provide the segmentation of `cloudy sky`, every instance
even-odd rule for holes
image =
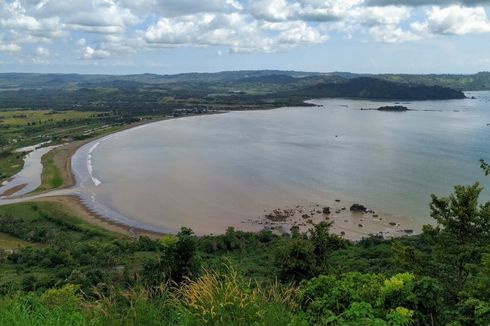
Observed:
[[[471,73],[490,69],[490,0],[215,0],[0,0],[0,72],[68,72],[91,73],[167,73],[248,69],[277,69],[319,71],[434,73]]]

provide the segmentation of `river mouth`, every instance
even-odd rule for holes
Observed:
[[[267,111],[239,112],[163,121],[124,131],[85,145],[73,156],[72,167],[77,179],[76,191],[88,207],[101,215],[131,226],[162,232],[176,232],[182,226],[192,227],[198,234],[221,233],[229,226],[254,231],[267,227],[286,230],[292,225],[315,223],[321,220],[335,220],[340,232],[351,229],[360,234],[378,233],[367,226],[380,222],[378,229],[389,230],[394,222],[397,232],[418,230],[422,224],[430,222],[428,205],[431,193],[447,195],[455,184],[469,184],[479,179],[485,186],[489,185],[478,167],[478,160],[489,156],[490,129],[485,125],[490,119],[489,92],[475,92],[476,100],[431,101],[404,103],[412,111],[402,113],[361,110],[386,105],[386,102],[358,101],[339,99],[313,101],[321,107],[307,108],[285,108]],[[272,224],[264,217],[276,209],[291,209],[297,206],[309,208],[310,218],[291,220],[283,225]],[[376,212],[362,215],[351,214],[348,208],[354,203],[362,203]],[[324,216],[312,207],[333,207],[331,216]],[[336,198],[347,208],[337,213]]]
[[[43,167],[41,161],[43,155],[44,155],[58,146],[38,147],[39,145],[43,145],[47,143],[43,143],[33,146],[22,148],[16,152],[27,152],[27,153],[24,159],[24,166],[22,170],[1,185],[0,186],[0,199],[15,196],[20,196],[25,195],[37,189],[41,184],[41,176]]]

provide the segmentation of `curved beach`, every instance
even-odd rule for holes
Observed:
[[[56,160],[65,181],[65,192],[49,192],[36,196],[35,200],[59,200],[90,220],[118,227],[131,234],[136,230],[145,230],[151,233],[175,233],[182,226],[191,226],[198,234],[221,233],[229,226],[248,231],[267,229],[285,232],[295,225],[306,231],[312,224],[325,220],[334,222],[332,231],[354,241],[374,233],[389,237],[417,233],[423,224],[429,223],[427,203],[431,193],[443,194],[449,192],[454,184],[470,182],[481,174],[473,156],[485,155],[488,128],[475,122],[474,114],[488,114],[469,100],[409,103],[411,112],[399,114],[359,110],[379,106],[378,102],[335,99],[317,102],[317,108],[284,108],[270,111],[237,112],[216,116],[201,116],[140,124],[90,141],[73,143],[57,149]],[[365,213],[351,212],[349,208],[354,202],[367,205]],[[453,156],[454,162],[438,157],[438,150]],[[462,123],[459,131],[452,128],[455,119]],[[433,138],[433,142],[420,143],[419,139]],[[452,167],[457,165],[466,167],[460,172]],[[287,212],[284,216],[273,216],[278,211]],[[325,207],[330,207],[330,214],[322,214]],[[53,198],[53,194],[70,197]],[[462,143],[462,147],[453,147],[458,142]],[[461,162],[460,157],[469,158]]]

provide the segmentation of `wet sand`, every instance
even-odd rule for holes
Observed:
[[[136,228],[129,227],[125,225],[111,221],[102,216],[101,216],[96,213],[89,210],[80,200],[77,196],[73,195],[60,195],[62,196],[44,197],[35,199],[32,201],[49,202],[61,204],[67,208],[71,213],[89,223],[112,232],[118,233],[133,237],[136,237],[144,235],[153,238],[158,238],[162,236],[162,234]]]
[[[0,193],[0,197],[6,197],[11,196],[16,193],[25,188],[28,185],[25,183],[13,187],[9,189],[8,189],[1,194]]]

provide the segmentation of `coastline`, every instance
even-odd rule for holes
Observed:
[[[87,144],[111,135],[127,130],[158,122],[191,117],[196,117],[206,115],[221,114],[229,111],[223,111],[221,112],[214,112],[202,114],[190,115],[175,117],[168,117],[151,120],[140,121],[109,132],[104,133],[95,137],[76,142],[69,143],[65,146],[60,147],[58,150],[60,151],[59,156],[55,156],[56,167],[59,169],[63,179],[63,186],[55,189],[45,191],[46,193],[53,190],[64,189],[74,187],[76,183],[76,179],[71,166],[71,161],[73,156],[77,151],[81,147]]]
[[[182,116],[174,117],[167,117],[149,120],[145,120],[130,124],[117,129],[109,131],[88,139],[67,143],[51,150],[56,152],[53,158],[56,167],[60,173],[64,185],[60,187],[44,190],[35,190],[29,193],[15,197],[15,192],[20,189],[9,189],[7,194],[13,199],[21,199],[26,202],[28,201],[39,202],[52,202],[61,204],[85,221],[107,230],[132,237],[136,237],[144,235],[153,238],[158,238],[165,234],[144,229],[132,227],[124,224],[116,222],[110,219],[90,210],[82,201],[80,197],[76,195],[57,195],[49,196],[49,194],[55,191],[72,188],[76,185],[76,178],[71,166],[73,155],[83,146],[89,143],[120,132],[152,123],[189,117],[227,113],[229,111],[221,111],[203,114]],[[44,173],[44,164],[41,173],[41,179]]]
[[[71,165],[73,156],[79,148],[89,143],[110,135],[140,126],[167,120],[171,120],[188,117],[195,117],[201,115],[189,115],[178,117],[167,117],[160,119],[142,121],[113,130],[89,139],[68,143],[55,149],[54,161],[63,179],[63,186],[48,190],[39,191],[19,197],[28,201],[31,195],[46,195],[39,198],[33,198],[32,201],[43,201],[59,203],[71,210],[78,216],[84,220],[105,229],[122,234],[134,237],[142,235],[158,238],[165,233],[156,232],[144,229],[136,228],[114,221],[109,218],[94,212],[87,206],[83,202],[77,195],[71,195],[63,194],[50,196],[51,191],[70,188],[76,186],[76,180],[74,172]],[[382,223],[384,215],[379,219],[368,218],[359,215],[357,219],[346,216],[343,211],[342,214],[333,214],[325,220],[335,222],[332,228],[332,233],[338,234],[351,241],[358,241],[364,237],[377,234],[386,236],[387,238],[403,236],[413,234],[417,234],[420,230],[411,223],[409,219],[405,221],[399,218],[396,222],[396,228],[389,225],[386,218]],[[288,232],[291,225],[296,224],[302,224],[303,219],[298,219],[297,222],[288,223],[284,223],[285,227],[281,230],[272,227],[275,223],[258,222],[255,226],[260,228],[269,229],[279,233]],[[318,213],[316,218],[312,218],[313,222],[317,223],[324,219]],[[414,231],[408,234],[395,229],[411,229]],[[225,113],[225,111],[203,114],[207,115]],[[301,228],[304,232],[309,228],[308,224]],[[235,228],[240,229],[240,225],[233,225]]]
[[[113,232],[125,235],[132,237],[147,236],[151,238],[158,239],[164,234],[138,228],[131,227],[108,219],[92,211],[85,205],[84,205],[79,197],[75,195],[61,195],[59,196],[50,196],[34,199],[33,202],[48,202],[61,204],[68,209],[74,214],[86,222],[107,230]]]

